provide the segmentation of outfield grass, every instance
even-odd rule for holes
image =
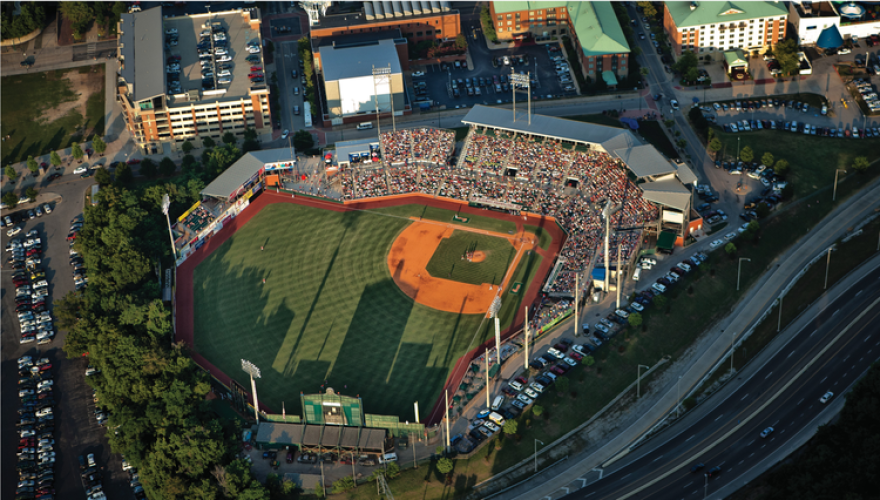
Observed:
[[[50,123],[44,118],[45,114],[59,105],[77,99],[76,91],[67,78],[68,73],[79,73],[79,69],[57,70],[48,72],[2,77],[2,111],[0,115],[1,136],[11,135],[10,139],[1,143],[3,165],[25,160],[30,156],[37,156],[68,147],[73,142],[81,141],[91,135],[104,133],[104,64],[99,71],[101,78],[101,90],[87,97],[85,118],[76,108]],[[85,71],[89,72],[94,68],[86,65]]]
[[[454,230],[450,237],[442,239],[427,265],[426,269],[432,276],[474,285],[489,283],[496,285],[501,283],[516,253],[516,249],[504,238],[460,230]],[[481,262],[470,262],[461,258],[465,253],[479,250],[485,254],[485,259]]]
[[[552,237],[550,233],[546,231],[542,228],[535,225],[525,224],[524,228],[526,232],[531,232],[538,237],[538,246],[544,250],[548,250],[550,245],[552,241]]]
[[[723,153],[725,158],[732,159],[736,157],[738,140],[741,147],[751,146],[755,154],[755,161],[760,162],[763,154],[768,151],[772,153],[776,160],[785,159],[791,164],[786,178],[793,184],[795,198],[803,197],[823,187],[834,184],[835,169],[850,169],[854,159],[860,156],[866,156],[870,162],[880,158],[880,140],[874,139],[860,140],[812,136],[784,131],[765,130],[741,133],[727,133],[715,127],[715,135],[721,140],[723,147],[719,153]]]
[[[367,412],[410,417],[414,400],[423,408],[431,408],[452,367],[461,355],[489,337],[490,331],[481,314],[467,315],[442,312],[415,303],[394,284],[387,266],[386,255],[398,234],[411,222],[405,218],[385,216],[368,211],[339,213],[289,204],[273,204],[266,207],[194,270],[194,349],[228,375],[249,388],[249,381],[240,368],[241,359],[247,359],[263,369],[258,391],[262,402],[279,412],[283,401],[287,412],[300,413],[299,393],[317,393],[325,382],[343,394],[362,397]],[[509,325],[521,301],[521,296],[506,296],[501,313],[503,324]],[[523,259],[514,276],[533,276],[541,259]],[[422,212],[423,206],[413,206],[401,212]]]

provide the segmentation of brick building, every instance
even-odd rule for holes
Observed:
[[[742,49],[747,52],[765,52],[785,38],[788,10],[782,3],[761,1],[737,2],[706,2],[671,1],[665,2],[663,24],[674,52],[679,56],[687,49],[698,55],[709,54],[719,60],[723,57],[723,53],[732,49]]]
[[[609,72],[619,78],[628,76],[630,49],[610,2],[543,1],[494,1],[489,4],[494,27],[499,40],[511,40],[532,37],[538,40],[551,40],[557,37],[571,36],[574,48],[579,49],[578,56],[586,76],[594,80],[604,76],[607,82],[611,84]]]

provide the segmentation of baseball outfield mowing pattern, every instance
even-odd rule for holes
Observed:
[[[385,256],[398,234],[412,221],[405,217],[425,214],[425,206],[413,205],[390,210],[339,212],[277,202],[266,206],[201,262],[193,271],[194,349],[220,370],[249,389],[248,375],[241,371],[241,359],[249,359],[263,370],[257,389],[261,402],[279,412],[283,402],[287,412],[300,415],[299,394],[320,392],[325,381],[342,394],[362,397],[368,413],[411,416],[413,402],[418,401],[425,413],[435,402],[457,358],[489,337],[488,323],[481,328],[482,314],[457,314],[435,310],[414,302],[394,284]],[[515,273],[519,281],[531,280],[540,263],[539,255],[522,260]],[[520,302],[506,294],[501,313],[505,328],[512,320]],[[447,211],[448,222],[455,212]]]
[[[507,240],[498,237],[460,230],[455,230],[449,238],[445,238],[441,241],[426,268],[432,276],[474,285],[487,283],[495,285],[500,284],[516,254],[516,249]],[[480,262],[470,262],[462,258],[468,251],[478,251],[483,253],[485,259]]]

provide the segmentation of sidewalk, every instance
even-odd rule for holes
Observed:
[[[676,383],[680,374],[682,398],[699,384],[706,372],[727,354],[730,344],[730,331],[743,332],[774,302],[785,285],[800,271],[804,264],[826,248],[858,220],[874,210],[880,200],[880,179],[848,200],[828,216],[801,242],[779,257],[777,268],[764,276],[754,288],[752,293],[739,303],[729,316],[710,328],[711,333],[705,336],[692,347],[692,359],[682,359],[665,371],[662,384],[656,384],[652,391],[641,398],[622,419],[618,420],[614,431],[605,436],[591,436],[589,448],[565,462],[566,469],[554,468],[532,477],[497,496],[504,499],[527,499],[542,498],[558,488],[576,480],[617,455],[651,428],[678,404]],[[491,480],[474,491],[481,498],[510,485],[503,483],[502,473]],[[563,332],[571,327],[571,320],[560,326]],[[592,425],[583,432],[590,433]],[[553,449],[549,443],[544,450]]]

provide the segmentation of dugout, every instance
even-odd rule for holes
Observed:
[[[261,183],[261,179],[268,172],[275,173],[296,168],[296,158],[295,151],[291,148],[274,149],[248,152],[229,167],[212,182],[201,191],[202,196],[220,199],[228,203],[233,202],[253,187]]]

